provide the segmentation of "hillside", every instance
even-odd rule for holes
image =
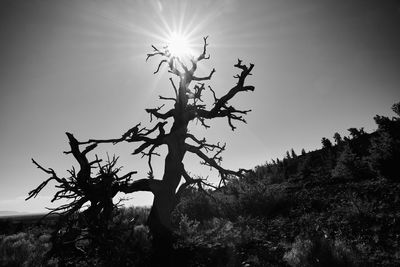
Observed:
[[[303,151],[298,157],[294,151],[288,152],[286,158],[273,160],[254,169],[254,173],[241,180],[231,180],[227,186],[219,190],[205,192],[197,189],[192,191],[178,207],[178,213],[185,216],[185,224],[191,228],[196,227],[198,231],[189,230],[183,231],[182,236],[193,236],[184,238],[183,246],[206,247],[220,246],[223,240],[230,240],[225,248],[234,248],[231,252],[227,249],[227,262],[235,262],[235,266],[278,266],[400,266],[400,253],[398,237],[400,236],[400,200],[398,194],[400,187],[400,169],[399,165],[400,145],[400,121],[398,117],[389,119],[381,116],[376,116],[378,131],[368,134],[361,129],[349,128],[350,136],[343,138],[335,134],[335,144],[326,138],[322,139],[322,149],[306,153]],[[393,110],[399,115],[399,104],[393,106]],[[182,218],[178,224],[182,233]]]

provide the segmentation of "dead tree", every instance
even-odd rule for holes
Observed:
[[[74,167],[68,171],[70,175],[68,178],[60,178],[52,168],[47,169],[43,167],[32,158],[32,162],[40,169],[51,176],[43,182],[35,189],[30,192],[26,200],[36,197],[45,186],[51,181],[56,181],[58,190],[51,201],[52,202],[62,199],[72,201],[56,208],[51,208],[49,214],[55,213],[66,216],[80,210],[85,204],[89,204],[87,210],[87,214],[93,214],[90,219],[106,222],[112,218],[112,210],[114,205],[112,199],[119,192],[129,192],[129,188],[137,183],[132,180],[132,175],[136,173],[136,170],[119,177],[118,174],[122,168],[116,166],[118,157],[108,158],[106,163],[102,165],[102,160],[97,158],[97,154],[93,161],[89,161],[87,154],[95,148],[98,144],[92,144],[86,147],[83,151],[79,148],[80,144],[71,133],[66,133],[71,150],[63,153],[68,154],[72,154],[79,164],[79,171],[77,172]],[[93,169],[97,170],[97,174],[93,175]]]
[[[51,201],[66,200],[69,202],[56,208],[52,208],[47,215],[55,213],[61,215],[60,220],[55,230],[52,235],[52,249],[48,255],[52,257],[55,256],[59,258],[61,262],[74,260],[76,262],[87,257],[90,253],[77,245],[78,241],[87,240],[91,242],[91,251],[100,250],[99,254],[105,258],[106,254],[110,251],[108,241],[110,237],[109,227],[113,217],[113,212],[116,206],[113,202],[113,197],[119,192],[124,192],[133,184],[132,175],[136,173],[135,171],[119,176],[121,168],[116,166],[118,158],[114,156],[110,158],[103,164],[101,159],[96,156],[91,162],[86,155],[95,148],[98,144],[90,144],[81,151],[79,143],[72,134],[66,133],[69,140],[70,150],[64,154],[72,154],[79,164],[79,169],[77,172],[74,167],[68,171],[70,176],[66,178],[58,176],[54,170],[50,168],[47,169],[43,167],[32,158],[32,162],[40,169],[51,176],[39,185],[35,190],[30,191],[26,200],[36,197],[45,186],[50,182],[54,181],[58,190]],[[77,214],[79,210],[84,210],[81,214]],[[81,228],[86,228],[85,232]],[[85,222],[77,223],[82,220]]]
[[[160,61],[154,73],[158,73],[165,64],[172,76],[170,80],[174,95],[173,97],[158,96],[160,100],[173,102],[173,107],[162,113],[163,106],[147,109],[151,122],[154,117],[160,121],[152,128],[141,128],[139,124],[129,130],[118,139],[98,140],[93,139],[80,144],[118,143],[120,142],[137,143],[137,147],[132,154],[140,154],[148,157],[149,177],[145,179],[137,180],[134,184],[130,184],[125,192],[148,191],[153,193],[154,199],[148,220],[148,224],[153,236],[153,243],[156,251],[163,254],[168,254],[172,246],[171,214],[176,204],[180,193],[187,187],[196,184],[200,189],[204,185],[209,185],[205,180],[196,178],[190,176],[183,163],[186,152],[196,155],[201,159],[201,163],[217,170],[220,176],[220,182],[217,187],[223,185],[230,176],[242,176],[247,170],[241,169],[235,171],[226,169],[221,166],[221,154],[225,148],[225,144],[209,144],[205,138],[200,139],[188,132],[188,125],[190,121],[197,120],[208,129],[207,120],[219,118],[225,118],[233,131],[236,127],[234,121],[246,122],[243,116],[251,110],[240,110],[232,106],[228,102],[241,92],[253,91],[255,87],[245,84],[246,77],[250,75],[254,65],[247,66],[240,60],[233,66],[239,69],[239,73],[233,77],[237,79],[236,84],[222,96],[218,97],[216,92],[210,86],[206,86],[205,82],[211,79],[215,72],[213,68],[207,77],[196,77],[197,66],[201,61],[211,58],[207,53],[207,37],[205,37],[202,53],[196,57],[191,57],[190,62],[186,63],[180,58],[171,54],[167,47],[160,49],[154,46],[152,53],[147,54],[147,60],[154,57],[159,57]],[[161,179],[155,179],[153,174],[152,157],[157,154],[156,150],[161,146],[167,146],[168,152],[165,160],[164,173]],[[212,94],[214,101],[209,105],[203,102],[202,97],[207,90]],[[164,130],[171,119],[172,125],[169,131]],[[178,79],[178,84],[173,78]]]
[[[120,178],[113,178],[109,190],[105,195],[110,196],[118,192],[130,193],[140,191],[147,191],[153,193],[154,197],[153,203],[148,220],[148,225],[152,234],[154,249],[164,266],[167,266],[172,248],[172,236],[171,213],[179,200],[179,196],[187,187],[196,185],[201,189],[205,186],[212,186],[216,188],[223,186],[231,176],[241,177],[248,171],[243,169],[235,170],[228,170],[221,166],[221,154],[225,148],[225,144],[218,143],[214,144],[208,143],[205,138],[199,138],[188,132],[188,123],[196,119],[203,126],[208,128],[207,121],[218,118],[225,118],[231,129],[235,131],[234,121],[245,122],[244,116],[251,110],[240,110],[228,104],[240,92],[254,91],[254,87],[245,84],[246,78],[250,75],[254,64],[244,65],[240,59],[234,66],[240,71],[234,78],[238,80],[235,85],[223,95],[218,97],[216,91],[205,84],[216,73],[213,68],[207,77],[196,77],[196,71],[200,62],[211,58],[207,53],[207,37],[205,37],[202,51],[200,55],[185,62],[180,58],[171,54],[167,47],[159,48],[152,46],[153,52],[147,54],[147,60],[157,56],[160,60],[155,72],[156,75],[165,64],[172,77],[169,78],[174,93],[173,97],[158,96],[160,100],[173,102],[173,107],[165,112],[161,111],[165,105],[145,110],[150,116],[150,123],[155,118],[159,121],[151,128],[142,127],[138,124],[131,128],[119,138],[102,140],[96,139],[91,139],[85,142],[78,142],[69,135],[71,147],[71,152],[80,164],[81,170],[77,175],[73,172],[74,186],[87,190],[80,198],[76,198],[77,192],[70,188],[71,184],[59,179],[51,169],[47,170],[34,162],[42,170],[53,176],[29,194],[34,197],[47,183],[50,179],[54,179],[61,185],[62,191],[56,194],[55,199],[65,196],[74,200],[70,205],[58,209],[78,210],[84,202],[90,201],[95,211],[99,205],[105,207],[107,201],[100,201],[96,198],[97,194],[90,193],[91,187],[87,185],[90,175],[90,167],[98,161],[90,162],[84,156],[97,145],[103,143],[110,143],[114,144],[123,142],[134,143],[138,145],[132,154],[148,157],[149,174],[147,178],[131,181],[132,172]],[[205,179],[191,177],[183,162],[186,153],[194,154],[200,158],[201,163],[219,171],[220,181],[218,185],[211,185]],[[152,156],[159,155],[156,150],[162,146],[166,146],[168,151],[165,160],[163,176],[158,179],[153,175]],[[205,92],[209,92],[213,98],[213,102],[208,104],[204,103],[202,97]],[[89,145],[80,153],[79,146]],[[166,124],[172,124],[167,132]],[[64,192],[72,192],[71,196]]]

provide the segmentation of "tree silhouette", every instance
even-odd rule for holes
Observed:
[[[353,128],[349,128],[348,130],[350,134],[350,136],[354,139],[358,138],[365,134],[364,129],[364,127],[363,127],[359,129],[352,127]]]
[[[147,157],[149,169],[148,177],[132,181],[130,177],[133,173],[126,174],[122,183],[113,187],[112,194],[116,191],[127,193],[146,191],[153,193],[154,197],[153,203],[148,220],[148,225],[152,234],[154,249],[164,266],[169,265],[172,246],[172,236],[171,213],[176,205],[182,192],[189,187],[195,185],[201,190],[205,186],[211,186],[215,188],[222,187],[231,176],[241,177],[248,171],[244,169],[232,170],[221,167],[221,154],[225,148],[225,144],[218,143],[214,144],[208,143],[205,138],[199,138],[188,132],[188,125],[190,121],[197,120],[204,128],[209,128],[206,121],[218,118],[226,118],[231,129],[235,131],[234,121],[245,122],[244,116],[251,110],[240,110],[228,104],[240,92],[254,91],[254,87],[245,84],[246,78],[250,75],[254,64],[244,65],[240,59],[234,66],[240,71],[235,77],[238,82],[222,96],[218,97],[216,92],[210,86],[206,86],[205,82],[211,79],[216,69],[212,69],[208,76],[202,77],[196,76],[196,71],[200,62],[211,58],[207,53],[207,37],[205,37],[202,51],[200,55],[196,57],[192,56],[187,62],[171,53],[167,46],[160,49],[152,45],[153,51],[147,55],[146,61],[157,56],[160,60],[154,73],[155,75],[165,65],[172,76],[169,78],[175,97],[158,96],[161,101],[172,101],[174,107],[162,113],[164,105],[154,108],[149,108],[145,110],[150,116],[150,123],[155,118],[159,121],[151,128],[142,127],[140,123],[130,129],[119,138],[113,139],[91,139],[85,142],[74,141],[72,152],[81,166],[81,172],[86,172],[86,177],[91,164],[84,156],[97,145],[103,143],[110,143],[114,144],[124,142],[137,144],[136,148],[132,154]],[[212,185],[202,178],[191,177],[183,163],[184,158],[187,153],[194,154],[200,158],[201,163],[218,171],[220,179],[219,185]],[[157,155],[157,149],[162,146],[166,146],[168,150],[165,160],[163,176],[158,179],[153,175],[152,156]],[[73,204],[65,208],[75,210],[83,202],[89,200],[90,193],[85,192],[77,206]],[[213,98],[213,102],[207,105],[202,98],[204,92],[209,92]],[[31,192],[30,197],[35,195],[49,182],[47,181]],[[54,178],[68,190],[71,183],[58,180]],[[89,145],[83,152],[74,153],[74,149],[78,151],[81,145]],[[57,192],[57,198],[68,196]],[[113,181],[119,181],[120,178],[113,177]],[[46,169],[42,168],[37,164],[39,168],[49,173]],[[79,183],[80,179],[75,179],[74,183]],[[172,124],[168,131],[167,124]],[[177,84],[174,78],[178,80]]]
[[[292,159],[297,158],[297,154],[295,152],[293,148],[291,150],[291,157],[294,158]]]
[[[321,142],[323,146],[323,148],[331,148],[332,146],[332,144],[330,140],[324,137],[321,139]]]
[[[371,167],[378,175],[390,180],[399,182],[400,178],[400,169],[399,165],[400,157],[400,101],[392,106],[392,110],[396,113],[397,117],[390,118],[383,116],[377,116],[374,118],[378,126],[377,134],[371,139],[371,145],[369,149],[369,153],[368,160]]]
[[[30,192],[26,200],[36,197],[40,192],[49,182],[54,181],[58,190],[51,201],[66,200],[69,202],[56,208],[50,209],[49,214],[56,213],[61,215],[60,219],[52,235],[52,248],[47,255],[53,257],[57,257],[61,266],[70,264],[79,265],[79,262],[89,257],[99,257],[105,265],[112,259],[112,254],[115,247],[110,241],[113,240],[113,234],[110,228],[114,214],[115,209],[117,204],[113,203],[114,196],[119,192],[127,193],[132,184],[137,183],[132,180],[132,175],[136,173],[135,170],[124,175],[119,175],[121,168],[116,166],[118,158],[114,156],[112,158],[108,157],[105,163],[100,159],[96,155],[94,160],[88,160],[88,154],[96,148],[97,144],[91,144],[81,150],[79,141],[70,133],[66,133],[69,141],[70,151],[64,152],[66,154],[72,154],[79,164],[79,169],[77,170],[73,167],[68,171],[70,176],[66,178],[58,176],[56,172],[50,168],[47,169],[43,167],[33,159],[31,160],[37,167],[51,176]],[[85,251],[77,244],[85,240],[91,243]],[[80,214],[75,214],[85,207],[84,206],[88,207]]]
[[[341,144],[343,140],[342,139],[341,135],[337,132],[336,132],[333,137],[335,141],[336,146],[337,145]]]

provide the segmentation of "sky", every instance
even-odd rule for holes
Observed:
[[[59,176],[67,176],[66,170],[75,164],[72,156],[62,154],[69,148],[65,132],[72,132],[78,140],[119,137],[128,129],[140,122],[148,127],[152,125],[144,109],[162,105],[157,95],[171,96],[172,91],[165,68],[154,76],[158,62],[155,58],[145,62],[146,54],[152,51],[151,44],[162,46],[170,32],[179,31],[186,33],[194,48],[201,52],[202,37],[208,36],[210,59],[201,63],[198,75],[206,75],[213,67],[217,70],[210,84],[220,97],[234,85],[237,71],[233,66],[239,57],[245,64],[254,63],[253,75],[246,80],[247,84],[255,86],[255,92],[240,94],[230,103],[244,109],[253,109],[246,119],[248,124],[237,124],[237,128],[233,133],[225,119],[210,123],[213,128],[206,130],[194,123],[190,125],[190,131],[213,142],[219,141],[228,143],[223,156],[223,166],[231,169],[255,167],[273,158],[283,157],[292,147],[298,154],[303,147],[307,151],[321,148],[321,137],[331,138],[336,131],[345,136],[349,127],[364,127],[368,133],[377,128],[372,118],[377,114],[392,117],[390,106],[400,100],[400,4],[396,1],[350,0],[346,1],[276,0],[245,1],[233,0],[202,1],[122,0],[111,1],[77,0],[66,1],[56,0],[0,0],[0,211],[41,212],[47,207],[55,207],[50,202],[54,189],[52,183],[34,200],[24,201],[30,191],[48,177],[31,163],[31,157],[44,166],[53,168]],[[119,165],[124,166],[123,171],[138,170],[137,178],[143,178],[148,171],[146,161],[129,154],[136,148],[133,144],[104,145],[95,152],[104,159],[106,152],[120,156]],[[215,181],[216,173],[199,167],[199,159],[187,157],[184,164],[192,172]],[[151,205],[150,193],[136,193],[127,196],[129,205]],[[162,157],[154,163],[156,177],[162,176]]]

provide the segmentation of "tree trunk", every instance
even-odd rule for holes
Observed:
[[[164,186],[157,192],[154,195],[153,205],[148,219],[148,223],[153,239],[154,259],[156,260],[157,266],[172,266],[172,244],[173,246],[171,214],[175,206],[175,192],[181,177],[181,161],[178,165],[175,160],[167,160],[172,157],[168,154],[166,162],[166,168],[165,175],[163,180]]]
[[[168,155],[166,156],[164,174],[162,180],[163,185],[160,190],[154,193],[153,205],[148,220],[148,224],[153,237],[153,247],[157,266],[173,266],[172,261],[173,232],[172,228],[171,215],[176,203],[176,190],[180,182],[182,176],[183,164],[182,162],[186,151],[185,142],[187,131],[187,126],[188,122],[185,118],[185,108],[187,103],[187,99],[183,87],[179,92],[184,96],[175,106],[178,111],[174,117],[174,123],[168,137]]]
[[[171,217],[171,213],[174,207],[173,206],[174,202],[173,199],[175,196],[169,192],[163,190],[162,192],[158,192],[154,197],[153,205],[148,219],[148,224],[153,238],[152,242],[153,246],[153,261],[156,266],[172,266],[172,251],[173,241],[172,236]]]
[[[161,260],[159,266],[172,266],[172,247],[173,243],[172,234],[172,228],[171,215],[176,203],[176,195],[175,193],[181,179],[182,163],[184,152],[175,142],[170,142],[176,146],[169,148],[169,152],[166,158],[164,175],[162,180],[163,184],[159,191],[155,192],[154,196],[153,205],[148,220],[148,224],[153,237],[153,246],[155,259]]]

